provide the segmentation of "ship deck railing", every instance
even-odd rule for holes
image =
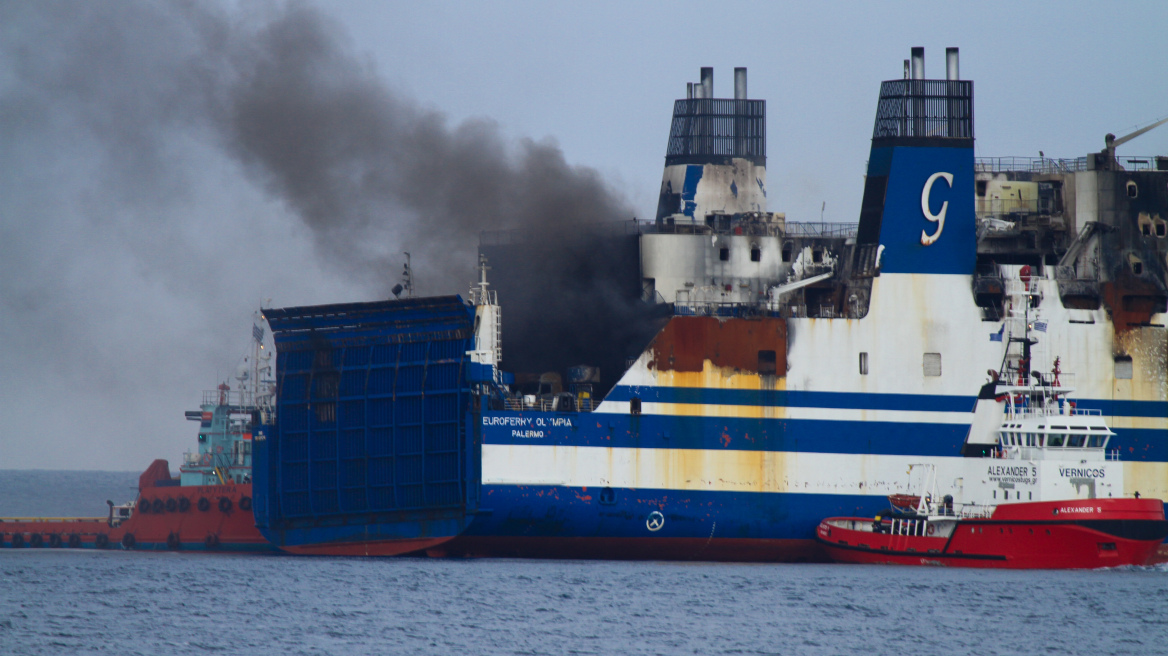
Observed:
[[[779,316],[779,313],[768,310],[764,305],[757,302],[746,303],[738,302],[691,301],[673,303],[674,316],[702,316],[737,317]]]
[[[503,397],[503,410],[518,412],[528,411],[555,412],[559,411],[568,412],[568,410],[559,410],[553,399],[538,399],[530,404],[521,397],[515,396]],[[574,403],[574,412],[592,412],[595,408],[595,403],[593,399],[589,398],[582,399],[577,397]]]
[[[975,172],[980,173],[1009,172],[1024,172],[1046,174],[1055,174],[1088,171],[1088,157],[1064,158],[1026,157],[1008,156],[1010,157],[975,157]],[[1116,161],[1123,170],[1132,171],[1145,171],[1162,170],[1159,163],[1165,158],[1161,156],[1130,156],[1116,156]]]
[[[858,223],[850,222],[803,222],[788,221],[772,223],[736,223],[726,230],[718,229],[719,233],[753,236],[772,236],[784,238],[811,238],[848,239],[857,237]],[[580,227],[575,231],[582,236],[591,235],[613,237],[647,234],[691,234],[698,232],[705,234],[714,232],[712,227],[700,222],[669,225],[648,221],[628,220],[591,223]],[[481,231],[479,236],[480,246],[502,246],[529,243],[540,235],[538,230],[517,228],[500,230]],[[219,394],[213,390],[207,393]]]

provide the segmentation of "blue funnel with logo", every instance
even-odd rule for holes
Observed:
[[[923,49],[914,47],[911,75],[906,61],[906,79],[882,82],[863,197],[857,242],[862,252],[876,248],[880,273],[973,274],[976,261],[976,222],[974,205],[973,102],[973,82],[957,80],[957,49],[949,48],[948,80],[924,80]]]

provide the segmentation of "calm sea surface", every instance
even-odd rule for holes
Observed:
[[[866,566],[701,564],[561,561],[314,558],[251,555],[0,549],[0,654],[731,654],[1168,654],[1168,568],[1067,572],[1008,572]],[[88,514],[103,514],[105,497],[136,482],[136,474],[93,472],[0,472],[0,515],[67,514],[66,507],[44,508],[46,491],[28,488],[30,482],[101,496]],[[67,500],[67,490],[57,489],[52,496]]]

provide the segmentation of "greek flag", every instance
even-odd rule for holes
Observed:
[[[1034,329],[1041,332],[1046,332],[1048,323],[1044,321],[1035,321],[1033,325]]]
[[[253,324],[253,337],[257,342],[261,343],[263,342],[264,332],[263,328],[260,327]]]
[[[1002,342],[1004,333],[1004,322],[1000,329],[995,333],[991,333],[989,337],[990,341]]]

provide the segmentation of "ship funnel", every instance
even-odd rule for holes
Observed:
[[[925,79],[925,72],[924,47],[913,47],[911,50],[911,78],[915,80],[921,80]]]
[[[723,216],[766,211],[766,158],[765,101],[748,99],[746,67],[734,68],[734,98],[715,98],[713,90],[713,67],[701,67],[699,82],[686,84],[686,97],[675,101],[657,215],[658,226],[708,226],[711,215]]]
[[[946,49],[946,80],[955,81],[960,79],[959,72],[959,49],[955,47],[950,47]]]
[[[973,82],[958,79],[956,48],[947,50],[947,79],[925,79],[923,48],[913,47],[910,63],[910,79],[887,80],[881,84],[857,236],[857,261],[865,267],[874,262],[881,274],[972,274],[976,260],[976,220],[974,208]]]

